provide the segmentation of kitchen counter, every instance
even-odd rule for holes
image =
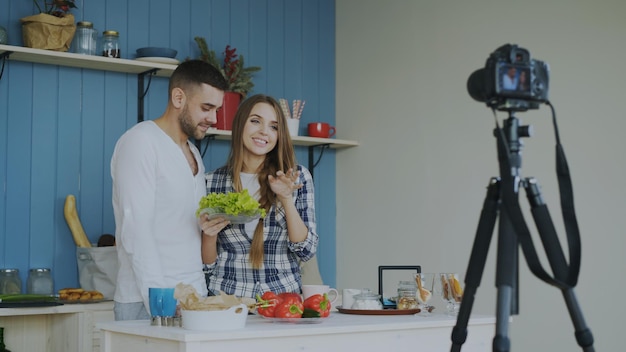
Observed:
[[[214,350],[239,351],[248,350],[257,352],[268,351],[276,352],[287,351],[346,351],[356,348],[366,351],[391,351],[395,352],[419,350],[433,352],[450,350],[450,333],[457,319],[436,313],[430,316],[412,315],[394,315],[384,316],[343,314],[334,311],[330,317],[322,319],[320,324],[307,324],[277,323],[256,315],[249,315],[244,329],[214,332],[192,331],[177,327],[163,327],[151,326],[149,321],[125,321],[101,323],[96,326],[102,330],[102,351],[164,352],[168,351],[195,352]],[[462,350],[466,352],[478,351],[483,352],[491,349],[491,343],[495,330],[495,317],[487,316],[472,316],[468,325],[468,338]]]
[[[81,352],[100,351],[100,331],[94,327],[97,322],[114,321],[113,306],[113,301],[103,301],[103,302],[83,304],[66,304],[57,306],[45,307],[11,308],[0,308],[0,326],[4,328],[4,335],[7,348],[12,351],[48,351]]]

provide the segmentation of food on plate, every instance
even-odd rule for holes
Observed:
[[[327,295],[314,295],[303,301],[302,296],[298,293],[293,292],[283,293],[275,293],[270,291],[266,291],[261,295],[257,295],[257,304],[256,302],[257,313],[268,318],[287,318],[291,319],[306,318],[314,318],[329,317],[331,306]]]
[[[259,296],[257,293],[257,311],[260,315],[271,318],[275,316],[275,311],[276,305],[283,300],[277,296],[274,292],[268,291]]]
[[[237,215],[252,216],[259,215],[264,218],[266,214],[265,209],[261,208],[259,203],[254,198],[250,196],[247,189],[245,189],[241,192],[216,193],[214,192],[209,194],[201,198],[199,202],[199,207],[196,213],[197,216],[206,211],[210,214],[218,214]]]
[[[302,318],[304,308],[303,304],[301,300],[300,301],[293,299],[285,299],[277,304],[275,310],[275,318]]]
[[[96,290],[88,291],[81,288],[65,288],[58,291],[59,299],[65,301],[88,301],[101,300],[105,298],[102,293]]]
[[[304,300],[303,304],[305,313],[310,314],[307,310],[311,310],[319,314],[318,316],[324,318],[329,316],[331,308],[331,303],[326,293],[322,294],[316,294],[311,296]]]
[[[234,295],[229,295],[223,292],[216,296],[210,296],[206,297],[200,296],[194,287],[190,285],[180,283],[176,285],[174,292],[174,296],[178,301],[178,303],[183,310],[205,311],[226,310],[234,306],[245,304],[249,309],[253,309],[256,305],[256,301],[254,299],[245,297],[238,297]]]
[[[13,303],[36,302],[51,302],[56,300],[56,297],[50,295],[34,294],[0,294],[0,303]]]

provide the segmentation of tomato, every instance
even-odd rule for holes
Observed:
[[[310,309],[319,312],[321,318],[330,316],[331,304],[328,298],[328,294],[316,294],[311,296],[304,300],[303,305],[305,309]]]
[[[275,311],[275,318],[301,318],[304,310],[303,303],[300,301],[291,300],[287,299],[282,301],[276,306]]]
[[[283,300],[276,295],[276,294],[270,291],[267,291],[261,296],[257,294],[257,312],[262,315],[266,317],[275,317],[275,312],[276,306]]]

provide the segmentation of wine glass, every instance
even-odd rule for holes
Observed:
[[[436,278],[436,273],[418,273],[414,275],[417,286],[417,298],[421,311],[425,315],[430,315],[430,314],[434,308],[434,306],[428,304],[433,295]]]
[[[454,316],[458,315],[460,305],[462,301],[463,289],[460,282],[458,274],[454,273],[440,273],[439,276],[440,286],[442,298],[447,302],[446,310],[446,314],[450,316]]]

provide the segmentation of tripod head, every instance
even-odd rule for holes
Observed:
[[[509,117],[505,120],[502,128],[500,128],[498,124],[494,131],[494,135],[497,139],[501,138],[504,143],[498,143],[498,158],[500,162],[501,172],[508,172],[501,166],[506,165],[510,165],[510,170],[508,171],[517,181],[521,175],[521,167],[522,161],[521,152],[523,147],[523,143],[519,138],[526,137],[531,137],[533,132],[532,126],[528,125],[521,125],[521,121],[514,116],[514,111],[509,111]],[[518,186],[519,182],[515,182],[515,191],[518,192]],[[505,148],[500,148],[501,144],[505,146]],[[507,158],[509,162],[505,162]]]

